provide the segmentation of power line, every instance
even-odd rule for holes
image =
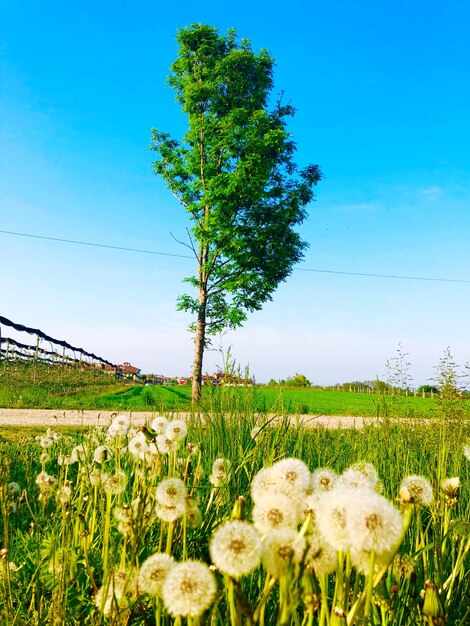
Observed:
[[[323,273],[353,276],[382,278],[421,281],[457,283],[470,283],[470,280],[464,279],[454,279],[431,277],[421,277],[400,275],[384,274],[338,271],[322,269],[302,268],[295,268],[296,270],[301,271]]]
[[[165,256],[183,258],[193,258],[192,256],[175,254],[149,250],[124,247],[113,245],[80,241],[40,235],[10,231],[0,230],[0,233],[31,238],[68,243],[79,245],[103,248],[148,254]]]
[[[87,242],[47,236],[3,230],[0,229],[0,233],[31,238],[67,243],[86,246],[126,251],[131,252],[180,258],[191,259],[194,256],[175,254],[137,248],[132,248],[106,244]],[[392,279],[433,282],[458,283],[470,283],[469,279],[454,279],[446,278],[414,276],[386,274],[340,271],[314,268],[304,268],[298,267],[294,270],[299,271],[349,276]]]

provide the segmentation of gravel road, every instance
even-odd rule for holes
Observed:
[[[29,409],[12,409],[0,408],[0,426],[43,426],[47,427],[58,426],[87,426],[108,425],[117,411],[103,411],[87,410],[83,411],[71,410]],[[361,428],[364,424],[377,423],[377,418],[333,416],[322,416],[302,415],[297,417],[292,416],[291,420],[294,424],[298,420],[306,425],[311,426],[319,425],[334,428]],[[154,417],[156,413],[148,412],[135,412],[123,411],[119,412],[130,416],[133,424],[137,426],[142,425]],[[182,413],[171,414],[183,418],[188,414]]]

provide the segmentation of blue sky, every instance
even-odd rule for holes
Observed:
[[[206,354],[205,369],[210,372],[223,360],[218,348],[230,348],[240,366],[248,365],[259,381],[302,373],[319,385],[385,375],[385,364],[401,343],[408,354],[415,385],[427,382],[447,345],[460,365],[470,360],[468,321],[470,283],[404,280],[302,271],[308,269],[437,278],[470,281],[469,237],[470,229],[470,126],[467,114],[470,88],[469,5],[463,1],[414,1],[246,2],[183,2],[174,7],[162,2],[1,1],[0,230],[10,231],[185,255],[173,237],[182,238],[189,223],[183,210],[151,171],[150,130],[154,126],[180,137],[186,122],[165,80],[176,53],[176,29],[197,21],[217,26],[223,32],[233,27],[257,49],[267,47],[276,60],[275,93],[282,91],[298,112],[289,127],[297,143],[299,165],[317,162],[325,173],[300,233],[310,246],[303,261],[260,312],[251,315],[242,329],[215,339],[213,351]],[[188,259],[88,247],[0,233],[1,315],[115,361],[127,360],[147,371],[184,375],[190,373],[193,345],[186,328],[191,319],[175,311],[176,296],[184,291],[181,280],[195,269]]]

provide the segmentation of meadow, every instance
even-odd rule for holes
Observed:
[[[465,626],[470,620],[470,422],[465,419],[467,400],[453,394],[433,399],[306,389],[207,387],[197,411],[191,411],[188,387],[147,387],[115,381],[102,373],[50,370],[21,366],[0,377],[0,406],[42,407],[64,402],[60,408],[111,408],[117,412],[110,425],[97,428],[3,428],[0,437],[0,626],[186,626],[413,626],[417,624]],[[382,416],[382,420],[359,430],[301,426],[288,416],[297,413]],[[128,414],[141,408],[155,412],[144,428],[132,429]],[[396,415],[408,418],[397,422],[386,418]],[[185,422],[177,413],[187,411]]]
[[[45,365],[30,363],[0,364],[0,408],[38,408],[86,410],[141,411],[191,411],[191,391],[189,385],[161,385],[145,386],[141,384],[120,381],[100,371],[88,370],[79,371],[72,368],[51,368]],[[403,394],[387,395],[380,393],[362,393],[338,391],[334,389],[271,387],[260,385],[253,387],[241,388],[237,393],[246,396],[258,412],[268,413],[353,416],[433,418],[441,414],[439,402],[436,398],[407,396]],[[221,391],[208,386],[203,388],[202,407],[206,408],[217,401]],[[468,402],[462,402],[462,411],[468,415]],[[226,393],[234,393],[227,389]]]
[[[0,445],[0,538],[0,624],[7,626],[57,625],[164,625],[263,626],[468,624],[470,616],[470,426],[465,422],[449,424],[444,419],[427,426],[414,419],[397,425],[388,421],[362,430],[333,430],[295,426],[285,418],[275,424],[257,411],[252,398],[232,389],[215,391],[210,414],[189,416],[187,423],[171,416],[156,417],[142,430],[134,431],[125,415],[115,417],[109,428],[65,432],[49,431],[33,435],[25,428],[19,440],[5,437]]]

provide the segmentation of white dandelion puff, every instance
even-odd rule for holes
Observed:
[[[129,536],[132,532],[132,518],[131,511],[126,507],[115,507],[113,514],[118,523],[117,526],[118,531],[124,536]]]
[[[216,591],[215,577],[205,563],[197,561],[187,561],[174,565],[169,571],[162,586],[162,596],[168,612],[174,617],[195,617],[201,615],[213,602]]]
[[[72,495],[72,483],[68,483],[63,485],[57,490],[56,496],[58,501],[63,504],[66,504],[70,502]]]
[[[145,454],[148,450],[148,445],[145,436],[143,432],[138,432],[133,438],[129,440],[128,445],[128,451],[133,457],[141,460],[145,458]]]
[[[150,428],[158,434],[156,435],[161,435],[163,434],[168,423],[168,419],[163,416],[156,416],[152,421],[150,424]]]
[[[95,604],[100,611],[106,616],[110,616],[115,611],[121,611],[129,608],[137,594],[137,577],[134,570],[123,568],[117,568],[111,574],[106,584],[101,587],[95,597]]]
[[[57,479],[53,476],[42,470],[38,475],[35,481],[38,487],[40,492],[40,496],[41,500],[46,498],[50,496],[55,489],[57,483]]]
[[[351,502],[354,498],[354,490],[350,490],[337,486],[331,490],[321,494],[321,503],[317,510],[316,521],[318,529],[325,541],[338,551],[347,550],[350,546],[350,539],[347,526],[347,515],[351,506]]]
[[[319,578],[324,575],[332,573],[335,570],[337,562],[337,552],[330,544],[325,541],[319,533],[315,533],[308,537],[308,549],[305,558],[305,569],[310,572],[313,572]]]
[[[164,434],[156,436],[155,443],[158,449],[159,453],[164,454],[168,454],[177,451],[179,442],[174,440],[168,439]]]
[[[101,482],[103,486],[104,491],[111,494],[115,495],[120,494],[124,492],[126,488],[128,480],[126,473],[122,470],[117,470],[114,475],[110,475],[103,473],[101,475]]]
[[[251,484],[251,495],[254,502],[265,497],[267,493],[273,493],[274,487],[276,481],[272,471],[272,467],[265,467],[260,470],[254,477]]]
[[[286,528],[295,528],[299,520],[299,513],[297,501],[293,500],[284,494],[270,494],[257,500],[254,505],[252,514],[253,524],[260,533],[265,534],[277,529]]]
[[[400,497],[403,503],[408,503],[422,505],[430,505],[433,500],[433,491],[430,481],[421,476],[413,475],[405,478],[400,485]]]
[[[111,458],[112,453],[109,447],[105,445],[99,445],[95,450],[93,456],[93,461],[98,464],[102,464]]]
[[[221,486],[228,481],[231,467],[231,463],[228,459],[220,457],[215,460],[213,464],[209,480],[211,484],[217,487]]]
[[[341,475],[337,478],[336,485],[339,487],[344,487],[350,489],[360,489],[367,488],[371,490],[375,488],[377,481],[374,482],[371,478],[362,472],[358,470],[353,468],[349,468]]]
[[[384,497],[367,489],[357,491],[349,508],[346,522],[352,548],[359,551],[373,551],[379,555],[385,555],[395,549],[403,528],[403,520],[398,510]]]
[[[8,483],[7,490],[9,495],[15,495],[19,493],[21,489],[19,483],[13,481],[13,482]]]
[[[201,524],[202,520],[202,514],[200,509],[195,503],[189,504],[186,500],[186,506],[184,515],[185,517],[186,523],[189,528],[197,528]]]
[[[156,597],[161,595],[162,587],[170,569],[174,566],[175,562],[172,556],[162,553],[155,553],[144,561],[140,568],[138,580],[139,591]]]
[[[310,485],[311,477],[310,471],[302,460],[294,458],[287,458],[279,461],[272,465],[270,475],[272,482],[270,490],[274,493],[282,493],[292,498],[301,498],[306,490]]]
[[[129,416],[124,415],[116,415],[108,429],[108,435],[112,437],[120,436],[125,438],[131,425],[131,421]]]
[[[298,565],[301,561],[304,555],[306,548],[306,542],[305,537],[290,529],[283,529],[274,531],[267,535],[263,541],[262,550],[262,563],[267,572],[273,577],[278,578],[283,574],[287,572],[290,565]]]
[[[455,498],[458,494],[461,486],[461,482],[459,477],[452,477],[450,478],[445,478],[441,480],[441,488],[444,494],[451,498]]]
[[[257,530],[248,522],[235,520],[226,522],[215,531],[210,542],[209,548],[212,561],[220,572],[236,578],[247,574],[257,567],[260,563],[261,557],[261,538]]]
[[[157,517],[163,521],[168,522],[174,522],[185,514],[186,509],[184,501],[173,504],[162,504],[158,502],[156,504],[155,510]]]
[[[184,504],[186,498],[187,492],[186,486],[182,480],[178,478],[169,478],[160,482],[156,489],[156,498],[159,503],[163,505],[171,505]]]
[[[180,441],[186,437],[187,431],[187,427],[186,423],[182,420],[176,419],[168,423],[164,431],[164,434],[168,439],[176,441]]]
[[[53,439],[47,436],[39,436],[41,437],[36,437],[36,438],[39,442],[40,447],[43,448],[47,448],[52,447],[54,443]]]
[[[314,490],[318,492],[328,491],[332,489],[335,483],[339,476],[332,470],[328,468],[319,468],[312,473],[311,484]]]
[[[81,462],[83,463],[86,459],[87,453],[87,449],[85,445],[83,444],[79,444],[73,448],[70,455],[71,460],[71,464]]]

